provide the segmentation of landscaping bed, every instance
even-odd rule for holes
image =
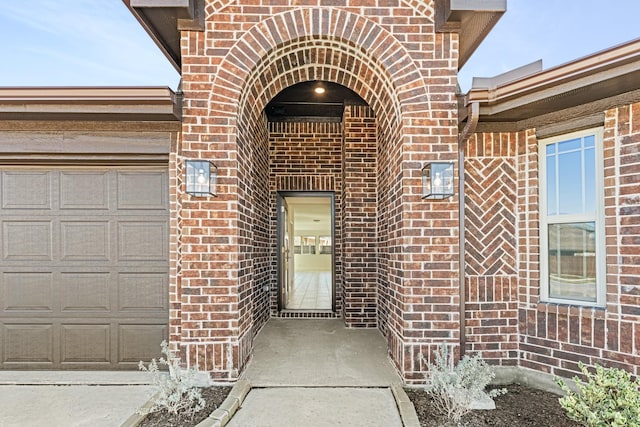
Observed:
[[[138,426],[141,427],[193,427],[208,417],[214,410],[220,406],[233,388],[229,386],[214,386],[212,387],[201,388],[202,396],[206,402],[205,408],[204,408],[193,416],[186,416],[181,414],[175,415],[171,415],[164,411],[155,412],[147,415]]]
[[[463,417],[460,425],[464,427],[485,427],[489,426],[506,427],[516,426],[521,427],[580,427],[581,425],[569,419],[558,401],[559,396],[551,393],[520,385],[514,384],[505,387],[508,392],[495,398],[496,410],[483,410],[473,411]],[[419,389],[404,389],[416,410],[421,427],[440,427],[446,424],[446,419],[439,414],[435,414],[429,395]]]

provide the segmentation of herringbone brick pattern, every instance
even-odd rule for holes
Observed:
[[[465,182],[466,248],[467,274],[483,276],[500,275],[511,275],[516,273],[516,177],[514,160],[509,158],[476,158],[465,161]]]

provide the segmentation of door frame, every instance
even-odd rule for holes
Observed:
[[[284,206],[284,200],[289,197],[307,197],[312,198],[325,197],[330,199],[331,219],[331,239],[332,243],[331,266],[331,311],[335,313],[336,309],[336,282],[335,261],[336,257],[335,250],[336,246],[335,235],[335,192],[321,191],[278,191],[276,200],[277,218],[277,288],[277,308],[278,312],[284,310],[282,298],[283,276],[282,266],[283,262],[282,257],[282,244],[284,229],[282,210]],[[291,236],[292,243],[294,236]],[[317,311],[326,311],[317,309]]]

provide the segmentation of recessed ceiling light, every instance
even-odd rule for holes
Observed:
[[[325,88],[321,86],[318,86],[314,88],[314,92],[317,94],[321,94],[325,93]]]

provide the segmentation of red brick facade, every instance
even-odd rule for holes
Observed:
[[[638,152],[640,145],[640,103],[611,109],[605,112],[604,131],[604,190],[607,269],[606,309],[545,303],[540,301],[540,267],[538,163],[538,140],[533,129],[525,132],[475,134],[467,147],[467,243],[467,349],[498,364],[507,365],[513,364],[568,378],[579,372],[578,362],[620,367],[638,375],[640,371],[640,270],[638,266],[640,209],[638,205],[640,190]],[[484,272],[478,276],[479,266],[485,267]],[[505,251],[498,251],[498,245],[505,245]],[[489,215],[486,219],[480,221],[480,215]],[[501,259],[493,255],[501,252]],[[511,254],[516,254],[515,264]]]
[[[170,338],[191,365],[196,363],[216,380],[235,380],[248,362],[254,337],[270,317],[279,316],[277,301],[277,194],[281,191],[333,191],[335,198],[335,249],[336,313],[350,327],[377,327],[387,339],[391,358],[406,382],[422,382],[425,368],[418,355],[429,355],[443,342],[459,353],[460,331],[458,196],[436,201],[421,199],[421,167],[431,161],[452,161],[457,175],[458,111],[456,92],[458,34],[435,32],[433,2],[348,0],[341,1],[263,2],[209,1],[206,6],[205,31],[182,31],[183,125],[181,138],[170,163],[172,182],[172,244]],[[466,281],[465,350],[504,366],[515,365],[559,375],[572,375],[579,360],[615,364],[639,373],[640,317],[638,220],[640,104],[607,110],[604,128],[607,255],[607,309],[583,308],[540,303],[538,148],[536,130],[473,134],[465,146]],[[346,106],[342,122],[268,122],[263,109],[276,94],[295,83],[317,80],[345,85],[359,95],[369,106]],[[181,181],[183,161],[191,158],[212,160],[218,167],[218,198],[200,199],[186,195]]]
[[[206,7],[205,31],[182,31],[183,130],[174,173],[185,158],[206,158],[218,165],[219,185],[217,198],[201,200],[184,195],[181,187],[175,198],[176,270],[172,278],[171,338],[191,364],[195,363],[218,379],[235,379],[247,361],[255,334],[274,311],[275,249],[275,192],[294,189],[336,191],[337,261],[338,312],[349,326],[378,326],[387,337],[395,363],[407,378],[421,374],[417,355],[437,342],[458,342],[457,247],[457,199],[425,204],[421,199],[420,170],[425,161],[456,159],[457,126],[455,89],[457,66],[457,34],[435,32],[433,5],[428,2],[390,1],[383,5],[375,1],[307,2],[303,5],[266,1],[253,3],[209,2]],[[294,125],[268,124],[262,110],[277,93],[294,83],[318,79],[342,84],[359,94],[371,108],[355,107],[346,110],[341,136],[328,129],[319,149],[336,154],[323,162],[320,174],[303,150],[295,149],[297,161],[286,153],[295,147],[285,134],[292,134]],[[309,150],[319,141],[316,131],[298,136]],[[289,126],[284,133],[277,126]]]

